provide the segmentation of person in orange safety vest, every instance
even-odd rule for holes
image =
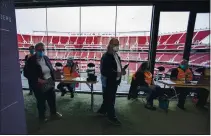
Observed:
[[[206,99],[208,94],[207,90],[202,88],[191,88],[179,87],[175,87],[175,89],[179,95],[179,100],[177,105],[180,109],[185,110],[185,106],[184,108],[186,97],[190,92],[194,92],[197,93],[200,99],[198,102],[199,103],[195,106],[203,107],[205,104],[203,99]],[[170,79],[173,81],[184,83],[187,83],[193,80],[193,74],[192,70],[188,67],[188,61],[184,59],[183,59],[178,68],[173,69],[170,76]]]
[[[64,78],[75,78],[80,76],[78,71],[78,67],[77,63],[73,62],[73,58],[68,58],[66,66],[64,66],[63,71]],[[71,95],[71,98],[75,97],[74,96],[74,91],[75,87],[78,87],[78,83],[74,84],[76,83],[59,83],[57,87],[62,93],[61,92],[61,96],[64,96],[66,93],[66,91],[64,87],[68,87],[66,88],[70,91]]]
[[[159,86],[155,85],[154,84],[152,76],[152,73],[149,71],[148,66],[148,62],[143,62],[135,74],[133,75],[129,92],[128,96],[128,100],[132,99],[136,99],[138,96],[138,94],[139,90],[141,90],[148,94],[147,98],[147,105],[146,103],[145,108],[152,110],[156,110],[156,109],[153,105],[153,100],[158,96],[158,92],[159,92],[161,88]],[[138,89],[136,88],[140,88]]]

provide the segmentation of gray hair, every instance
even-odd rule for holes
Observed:
[[[40,42],[35,45],[35,49],[36,49],[41,46],[44,47],[46,45],[44,43]]]

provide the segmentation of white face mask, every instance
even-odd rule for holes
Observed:
[[[120,51],[119,50],[119,46],[115,46],[114,48],[113,46],[113,50],[116,52]]]

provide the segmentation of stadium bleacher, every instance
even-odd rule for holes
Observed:
[[[42,42],[46,44],[48,50],[46,50],[47,54],[52,61],[52,63],[59,62],[65,64],[68,57],[72,57],[78,61],[81,69],[85,70],[87,64],[89,60],[93,60],[96,64],[100,63],[99,59],[100,60],[104,51],[101,49],[106,49],[108,43],[111,37],[102,35],[102,36],[97,35],[97,36],[93,35],[85,36],[54,36],[17,34],[18,45],[19,51],[19,55],[20,65],[22,66],[24,65],[23,60],[25,56],[28,52],[26,49],[31,45],[33,45],[39,42]],[[156,57],[156,67],[160,66],[162,65],[158,63],[164,63],[167,72],[171,68],[176,64],[180,62],[183,56],[184,44],[185,44],[186,32],[179,32],[181,33],[163,34],[159,35],[158,40],[157,52]],[[120,36],[116,38],[118,38],[120,42],[120,50],[124,50],[119,52],[121,58],[125,64],[129,62],[130,63],[129,68],[132,71],[136,71],[138,67],[142,61],[147,61],[148,57],[149,42],[150,38],[149,36]],[[202,40],[211,34],[209,30],[200,30],[194,32],[192,49],[199,50],[210,49],[210,46],[203,43]],[[190,55],[190,64],[194,66],[210,66],[210,56],[208,51],[204,53],[195,53]],[[91,50],[89,49],[95,49],[95,51]],[[172,52],[165,52],[170,51]]]

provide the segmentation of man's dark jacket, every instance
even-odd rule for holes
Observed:
[[[37,61],[37,57],[36,54],[32,56],[28,59],[24,68],[24,75],[32,84],[36,86],[38,83],[38,78],[43,79],[44,79],[44,75],[43,75],[41,66],[39,65]],[[49,58],[46,56],[44,56],[44,61],[45,59],[46,64],[50,70],[52,79],[55,80],[54,75],[54,70],[51,63]]]

